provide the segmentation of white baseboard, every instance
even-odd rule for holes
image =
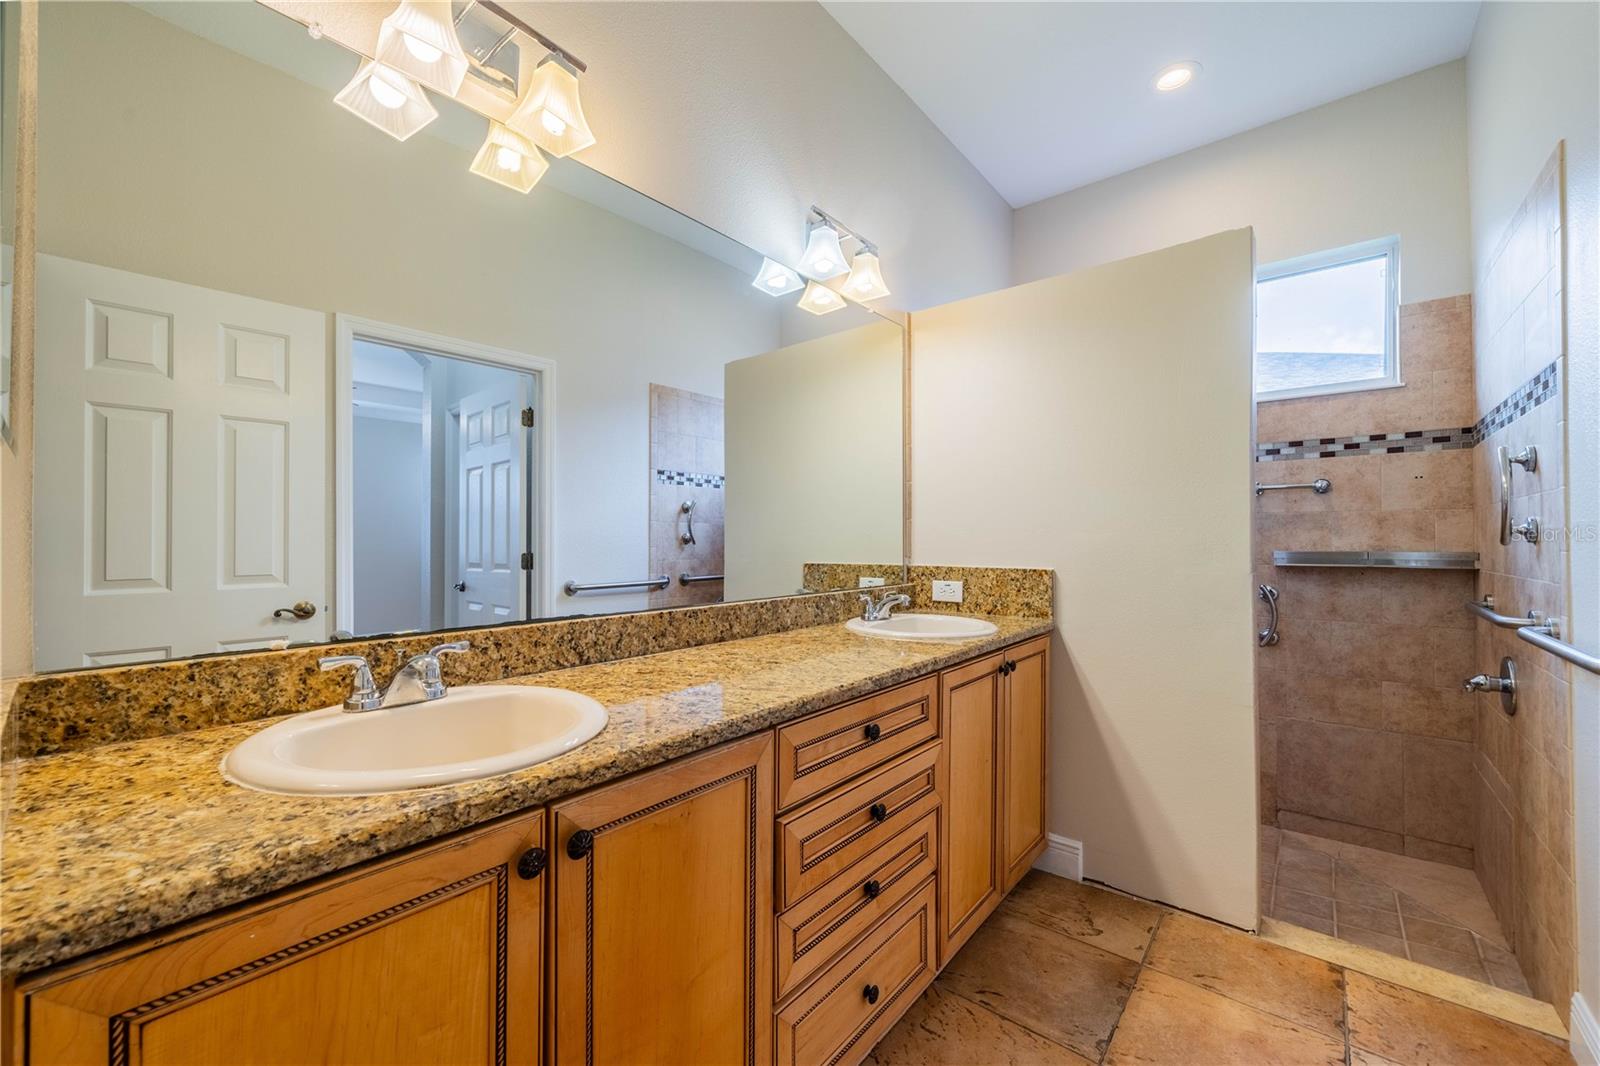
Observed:
[[[1600,1062],[1600,1025],[1585,999],[1579,994],[1574,994],[1571,1002],[1569,1027],[1570,1035],[1570,1052],[1579,1066],[1597,1066]]]
[[[1049,833],[1046,848],[1033,867],[1075,881],[1081,881],[1083,877],[1082,845],[1080,841]]]

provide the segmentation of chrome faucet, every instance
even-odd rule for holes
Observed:
[[[465,652],[470,649],[470,642],[463,640],[434,646],[424,653],[406,659],[391,681],[382,698],[381,707],[397,707],[443,698],[449,690],[442,680],[439,657],[444,654]]]
[[[443,654],[465,652],[471,647],[468,641],[459,641],[435,646],[426,652],[405,660],[385,691],[380,693],[376,687],[369,663],[365,657],[353,655],[326,656],[318,660],[321,671],[349,665],[355,667],[352,692],[343,702],[345,712],[363,712],[381,708],[398,707],[442,698],[449,692],[442,680],[439,658]]]
[[[864,605],[862,619],[868,622],[887,620],[891,617],[892,609],[898,606],[910,607],[912,601],[909,596],[902,593],[887,593],[877,600],[869,593],[864,593],[859,596]]]

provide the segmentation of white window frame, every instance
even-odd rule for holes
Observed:
[[[1346,382],[1255,392],[1256,402],[1263,402],[1403,387],[1405,383],[1401,374],[1398,343],[1399,294],[1399,236],[1391,236],[1258,266],[1256,272],[1257,283],[1378,258],[1387,258],[1385,304],[1385,372],[1382,377]]]

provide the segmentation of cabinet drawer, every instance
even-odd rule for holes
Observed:
[[[784,809],[818,795],[828,789],[939,736],[937,677],[930,677],[782,726],[777,729],[778,757],[779,809]]]
[[[929,812],[887,844],[864,857],[797,905],[778,917],[776,965],[778,997],[787,995],[869,928],[904,902],[937,868],[938,813]]]
[[[938,769],[939,746],[936,741],[898,759],[856,783],[838,790],[782,818],[778,824],[779,843],[778,908],[785,911],[939,807]]]
[[[777,1013],[778,1063],[782,1066],[851,1066],[860,1062],[936,976],[935,885],[931,879],[856,946],[823,972]]]

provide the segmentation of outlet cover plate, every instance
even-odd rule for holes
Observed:
[[[963,582],[952,580],[933,580],[931,599],[936,602],[959,603],[963,602],[964,596]]]
[[[880,577],[858,576],[858,588],[871,588],[884,586],[886,582],[884,578]]]

